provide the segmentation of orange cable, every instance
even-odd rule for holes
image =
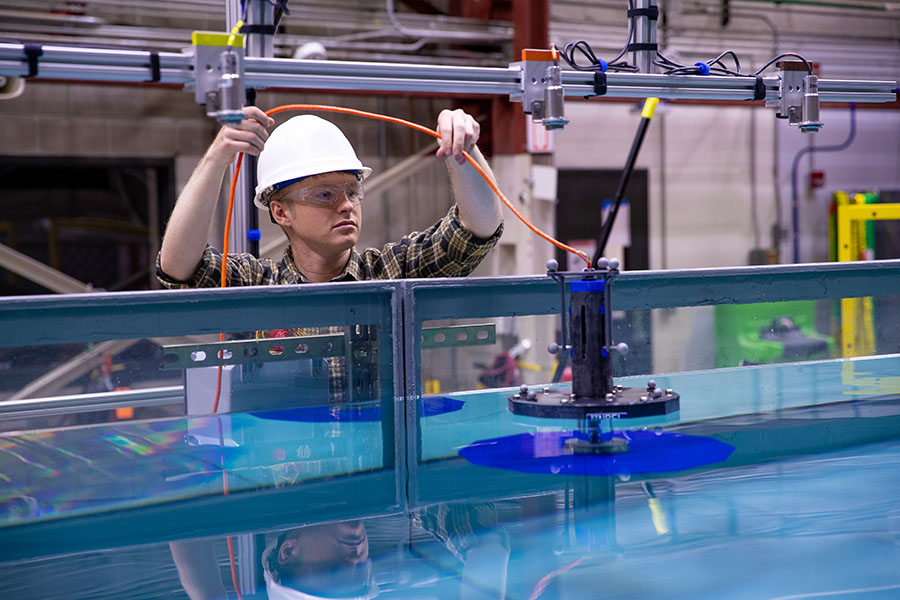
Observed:
[[[233,211],[234,199],[237,181],[243,158],[243,152],[238,156],[234,169],[234,174],[231,184],[224,233],[221,270],[220,277],[220,288],[227,288],[227,258],[229,246],[229,237]],[[232,536],[226,536],[226,542],[228,550],[230,570],[233,584],[238,600],[242,600],[236,567]],[[217,368],[216,389],[213,410],[213,414],[217,413],[220,398],[223,368],[220,364]],[[223,456],[222,475],[223,495],[229,495],[227,472]],[[218,426],[220,446],[224,449],[224,439],[221,420],[218,420]],[[219,335],[219,341],[223,342],[226,336],[222,331]],[[223,354],[219,351],[220,360]]]
[[[306,104],[287,104],[265,111],[268,116],[291,110],[322,111],[349,114],[385,121],[406,126],[440,139],[440,134],[422,125],[394,117],[353,109],[326,105]],[[470,164],[477,170],[501,200],[529,229],[540,237],[561,249],[579,256],[586,263],[587,268],[591,268],[591,261],[587,254],[562,243],[540,230],[526,219],[510,202],[486,173],[468,153],[464,151],[463,155]]]
[[[227,257],[229,246],[229,237],[233,211],[234,199],[237,181],[243,158],[243,153],[240,153],[235,164],[234,173],[231,184],[224,232],[222,257],[222,265],[220,271],[220,287],[223,288],[227,287]],[[222,366],[219,364],[217,374],[217,383],[213,409],[212,413],[217,414],[221,390],[221,384]],[[219,333],[219,342],[224,342],[224,333]],[[219,358],[222,358],[220,350]]]

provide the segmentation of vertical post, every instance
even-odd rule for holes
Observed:
[[[253,26],[270,26],[274,28],[274,20],[275,10],[273,5],[265,0],[246,0],[249,4],[246,17],[246,24]],[[246,56],[273,58],[273,53],[274,30],[272,34],[255,32],[247,35]]]
[[[159,207],[160,201],[158,187],[158,180],[157,169],[152,167],[148,167],[144,169],[144,176],[147,183],[147,208],[148,234],[149,238],[148,243],[148,257],[151,265],[155,264],[156,258],[160,248],[159,217]],[[148,289],[158,289],[160,285],[157,279],[155,269],[151,268],[148,272]]]
[[[256,161],[246,155],[236,185],[234,213],[232,219],[230,246],[235,253],[250,252],[258,255],[258,243],[248,240],[248,232],[258,228],[256,207],[253,203],[254,191],[256,183],[255,170]],[[247,6],[244,24],[252,26],[274,26],[274,6],[265,0],[246,0]],[[245,35],[246,40],[245,57],[273,57],[273,32],[250,32]],[[242,16],[241,4],[240,0],[226,0],[226,30],[230,31]],[[255,98],[255,90],[248,90],[248,98]],[[234,166],[229,171],[229,179],[234,176]],[[251,100],[244,105],[254,104]]]
[[[647,15],[633,16],[634,28],[634,45],[657,45],[657,20]],[[655,73],[654,61],[656,54],[656,49],[642,49],[632,51],[632,64],[636,65],[641,73]],[[657,0],[636,0],[635,8],[639,10],[657,8]]]

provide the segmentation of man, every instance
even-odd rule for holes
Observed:
[[[248,254],[232,254],[227,257],[227,285],[263,285],[437,276],[465,276],[473,270],[497,242],[502,232],[502,212],[498,198],[476,170],[464,161],[462,150],[469,152],[489,175],[491,171],[475,145],[480,129],[474,118],[460,110],[443,110],[438,117],[439,148],[436,155],[446,159],[455,202],[448,215],[421,233],[412,233],[399,242],[386,244],[382,249],[355,250],[362,224],[363,181],[372,171],[360,163],[348,141],[336,126],[318,117],[306,115],[290,119],[269,135],[267,131],[275,122],[256,107],[246,107],[241,125],[223,127],[189,180],[177,202],[167,227],[157,265],[157,277],[167,288],[212,287],[219,285],[222,261],[221,253],[206,244],[224,173],[239,152],[259,156],[256,204],[269,210],[272,220],[282,228],[289,241],[281,261],[255,258]]]
[[[295,116],[269,134],[266,130],[275,122],[256,107],[247,107],[240,126],[222,128],[183,190],[167,226],[157,264],[157,278],[167,288],[219,287],[223,258],[218,251],[206,244],[224,173],[239,151],[259,156],[255,204],[268,210],[273,221],[281,227],[289,241],[280,262],[247,254],[229,254],[227,261],[227,286],[292,284],[317,282],[469,275],[495,245],[502,232],[502,215],[499,200],[483,177],[465,161],[461,151],[466,150],[492,178],[491,170],[475,145],[479,134],[478,122],[461,110],[443,110],[438,117],[439,148],[436,156],[445,157],[456,202],[445,217],[421,233],[411,233],[399,242],[387,244],[380,250],[370,248],[361,253],[356,248],[362,224],[363,181],[372,171],[361,164],[348,140],[336,126],[314,115]],[[345,358],[326,359],[330,402],[346,401],[348,386]],[[341,328],[275,330],[264,335],[271,337],[339,333]]]

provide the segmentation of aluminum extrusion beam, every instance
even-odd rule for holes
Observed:
[[[138,407],[161,406],[184,403],[184,386],[168,386],[155,388],[86,394],[78,394],[31,399],[0,401],[0,420],[17,419],[102,410],[113,410],[117,408],[129,407],[134,408]]]
[[[472,67],[289,59],[248,57],[244,63],[246,84],[252,87],[277,87],[309,89],[495,94],[507,95],[516,100],[522,90],[520,68]],[[38,77],[71,80],[93,80],[139,82],[151,80],[150,53],[145,51],[113,50],[47,45],[39,59]],[[753,100],[755,79],[751,77],[740,77],[607,73],[607,98],[642,98],[651,97],[693,99]],[[822,79],[818,82],[821,102],[890,102],[896,100],[895,81],[859,81]],[[191,85],[194,79],[190,54],[160,52],[160,82]],[[29,74],[23,44],[0,43],[0,75],[23,76]],[[566,96],[589,96],[593,94],[593,73],[563,71],[563,85]],[[764,77],[768,100],[777,99],[779,77]]]

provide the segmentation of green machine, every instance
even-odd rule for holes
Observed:
[[[833,337],[819,333],[816,327],[816,301],[791,301],[767,303],[735,305],[720,305],[715,307],[715,334],[716,344],[715,367],[721,367],[825,359],[834,356],[835,342]]]
[[[840,333],[841,307],[837,301],[827,308],[827,316],[820,311],[818,322],[828,321],[825,327],[817,327],[816,301],[795,301],[773,303],[717,306],[715,310],[716,367],[722,367],[832,358],[837,356],[836,343]],[[832,263],[838,260],[837,212],[839,206],[879,204],[880,200],[878,193],[850,193],[837,190],[833,195],[829,213],[829,252]],[[854,260],[872,260],[875,254],[875,221],[867,221],[854,226],[851,234],[855,245]],[[830,330],[830,336],[819,332],[822,328]]]

